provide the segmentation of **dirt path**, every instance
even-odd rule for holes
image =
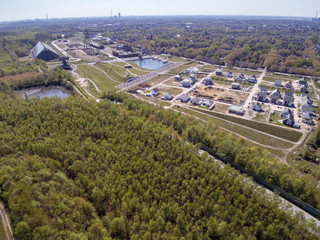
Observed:
[[[4,206],[2,202],[0,202],[0,211],[1,219],[6,236],[6,239],[8,240],[12,240],[14,239],[13,234],[10,223],[9,218],[5,210]]]

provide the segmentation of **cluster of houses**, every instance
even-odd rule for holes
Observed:
[[[235,81],[240,82],[246,82],[253,83],[257,83],[257,77],[254,75],[251,76],[247,78],[243,75],[245,74],[242,74],[242,73],[238,75],[235,79]]]
[[[299,91],[303,93],[307,93],[308,91],[308,83],[307,81],[304,77],[302,78],[298,80],[297,79],[297,84],[299,84]],[[293,89],[293,85],[291,81],[288,81],[283,83],[283,81],[281,80],[275,80],[274,85],[277,87],[284,87],[289,89]]]
[[[212,100],[204,99],[197,97],[193,97],[192,99],[189,95],[185,94],[183,94],[177,97],[176,96],[176,101],[177,100],[183,103],[188,103],[190,101],[191,104],[197,106],[201,106],[201,105],[208,108],[210,110],[212,110],[215,106],[216,105],[214,101]]]
[[[186,88],[190,88],[193,84],[194,85],[197,80],[196,76],[195,75],[191,75],[187,76],[184,80],[181,75],[180,76],[179,74],[175,76],[175,80],[179,81],[183,81],[181,82],[181,86],[182,86]],[[189,73],[189,69],[188,68],[187,70],[186,68],[185,73],[188,69],[187,73],[188,71]],[[191,74],[191,69],[190,71]]]
[[[283,94],[277,89],[271,92],[271,93],[268,99],[268,88],[264,87],[260,87],[260,91],[258,93],[256,97],[256,100],[262,102],[270,102],[274,104],[287,106],[289,107],[293,107],[294,105],[294,97],[292,92],[288,91],[287,91]]]
[[[216,75],[219,76],[223,76],[223,71],[221,69],[217,69],[215,72]],[[233,77],[232,72],[227,72],[226,75],[227,78],[232,78]]]

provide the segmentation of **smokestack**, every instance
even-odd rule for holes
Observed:
[[[111,19],[113,16],[112,9],[110,9],[111,11]]]

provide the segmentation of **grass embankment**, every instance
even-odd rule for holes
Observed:
[[[291,141],[296,142],[298,142],[302,136],[302,133],[300,132],[289,129],[282,128],[263,123],[253,121],[241,118],[223,114],[215,112],[211,112],[203,110],[199,108],[196,108],[192,107],[194,110],[217,117],[248,127],[260,131]],[[275,140],[278,141],[280,140]]]
[[[104,71],[112,78],[115,80],[122,82],[124,82],[131,76],[126,76],[126,70],[122,67],[114,65],[113,65],[106,63],[99,63],[95,65],[95,66]]]
[[[0,239],[3,240],[7,240],[7,238],[3,224],[1,217],[0,218]]]
[[[259,133],[253,130],[248,129],[243,127],[231,124],[223,120],[218,119],[207,116],[201,113],[201,109],[196,109],[200,111],[193,111],[193,110],[174,106],[173,108],[177,110],[197,117],[214,124],[218,126],[226,129],[234,133],[253,141],[267,146],[286,149],[290,148],[294,145],[269,136],[264,134]]]
[[[119,89],[114,86],[116,86],[120,84],[118,83],[113,81],[109,78],[102,72],[96,69],[91,66],[87,65],[78,65],[78,67],[77,71],[79,75],[85,78],[89,78],[93,81],[95,82],[95,83],[101,91],[106,92],[111,92],[119,90]]]

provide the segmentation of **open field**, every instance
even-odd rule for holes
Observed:
[[[108,92],[112,92],[120,89],[114,87],[120,84],[118,83],[113,81],[109,78],[102,72],[96,69],[91,66],[87,65],[78,65],[78,69],[77,71],[79,75],[85,78],[89,78],[97,84],[98,88],[102,91]]]
[[[292,81],[300,79],[300,77],[293,76],[289,76],[285,75],[275,74],[268,72],[263,79],[263,80],[267,81],[271,81],[274,82],[276,80],[280,80],[287,81],[291,80]]]
[[[263,123],[253,121],[244,119],[244,118],[235,117],[230,115],[225,115],[220,113],[207,111],[197,108],[192,108],[192,109],[214,116],[227,120],[231,121],[235,123],[240,124],[247,127],[273,135],[290,141],[297,142],[299,141],[302,136],[302,133],[300,132],[289,129],[282,128]]]
[[[213,72],[217,69],[219,68],[219,67],[212,65],[206,65],[202,67],[201,70],[201,71],[208,72]]]
[[[217,87],[216,86],[210,89],[209,89],[205,86],[201,85],[194,91],[194,95],[195,95],[199,97],[209,98],[213,100],[218,101],[225,102],[231,104],[243,104],[248,97],[249,94],[245,92],[241,91],[236,91],[223,88]]]
[[[284,141],[279,140],[271,137],[267,135],[262,134],[252,130],[231,124],[223,120],[218,119],[210,117],[205,115],[198,111],[204,111],[200,109],[202,108],[195,108],[196,112],[190,109],[183,108],[179,108],[175,106],[174,108],[177,110],[190,114],[212,123],[218,126],[226,129],[242,136],[258,143],[272,147],[274,147],[286,149],[291,148],[293,145]]]
[[[220,112],[222,113],[226,113],[228,111],[229,107],[229,105],[223,104],[218,103],[218,105],[217,103],[214,109],[214,111]]]
[[[178,74],[185,70],[186,69],[191,67],[194,66],[199,65],[195,62],[189,61],[190,62],[185,62],[187,63],[174,69],[169,72],[171,74]]]
[[[233,68],[224,68],[223,71],[225,72],[229,72],[229,71],[233,73],[241,73],[245,75],[256,75],[257,77],[262,74],[260,73],[262,72],[256,71],[248,70]]]
[[[44,73],[33,71],[29,71],[31,72],[20,73],[22,74],[11,75],[5,76],[1,78],[0,79],[0,80],[9,81],[17,81],[22,79],[36,77],[43,74]]]
[[[175,62],[188,62],[188,60],[182,58],[171,56],[169,56],[168,59],[168,61]]]
[[[122,67],[117,66],[106,63],[99,63],[95,65],[95,66],[106,72],[110,77],[116,80],[121,82],[125,82],[130,76],[126,76],[126,72],[124,68]]]
[[[146,74],[150,71],[145,72],[147,71],[142,71],[135,68],[129,68],[128,71],[132,74],[139,76],[141,76]]]
[[[173,76],[166,74],[161,74],[151,80],[146,82],[148,83],[148,84],[152,86],[156,85],[156,84],[160,83],[165,80],[170,78],[171,77]]]
[[[161,93],[163,93],[167,92],[173,95],[174,96],[176,96],[182,93],[183,90],[180,88],[171,87],[162,85],[160,85],[157,87]]]

